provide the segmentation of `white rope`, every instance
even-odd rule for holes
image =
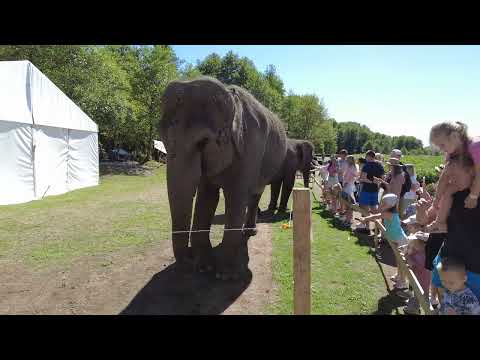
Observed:
[[[208,230],[190,230],[178,231],[174,231],[170,232],[173,234],[182,233],[193,233],[206,232],[210,232],[214,230],[215,229],[212,229]],[[257,228],[238,228],[236,229],[218,229],[218,231],[236,231],[253,230],[257,230]]]

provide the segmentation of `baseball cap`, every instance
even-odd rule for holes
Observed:
[[[402,153],[401,150],[397,149],[393,149],[390,156],[394,158],[400,159],[402,157]]]
[[[383,196],[381,203],[388,207],[389,208],[396,206],[398,199],[397,195],[393,194],[385,194],[387,195]]]
[[[393,157],[391,158],[390,158],[386,164],[389,165],[400,165],[399,159],[394,157]]]

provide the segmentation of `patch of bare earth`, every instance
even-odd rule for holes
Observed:
[[[266,224],[258,224],[259,230],[257,235],[249,239],[249,249],[251,277],[242,281],[232,282],[225,282],[215,279],[213,275],[199,274],[180,268],[174,261],[170,241],[163,241],[142,249],[136,248],[127,248],[110,254],[79,258],[68,266],[52,266],[43,270],[31,270],[24,265],[8,263],[0,263],[0,314],[207,314],[260,314],[267,305],[274,297],[274,289],[272,277],[272,244],[270,227]]]

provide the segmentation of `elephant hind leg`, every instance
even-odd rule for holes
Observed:
[[[219,200],[219,188],[210,185],[203,181],[199,186],[197,194],[192,230],[210,230]],[[214,260],[212,252],[212,246],[210,240],[210,232],[192,232],[191,237],[191,242],[195,268],[201,272],[213,270]]]
[[[251,236],[255,236],[257,233],[256,227],[258,212],[258,205],[262,194],[260,193],[261,194],[256,194],[252,195],[249,202],[246,216],[245,227],[247,230],[244,231],[244,233],[247,237]]]
[[[273,212],[277,209],[277,202],[279,197],[280,191],[282,184],[282,180],[274,182],[271,185],[271,194],[270,203],[268,207],[268,211]]]
[[[295,173],[291,174],[289,174],[289,176],[285,178],[283,183],[282,186],[282,192],[279,210],[285,212],[287,209],[288,200],[289,200],[295,181]]]

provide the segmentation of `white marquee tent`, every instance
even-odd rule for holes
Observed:
[[[0,205],[15,204],[43,198],[45,196],[62,194],[75,189],[99,185],[98,126],[54,84],[29,61],[0,61]]]

